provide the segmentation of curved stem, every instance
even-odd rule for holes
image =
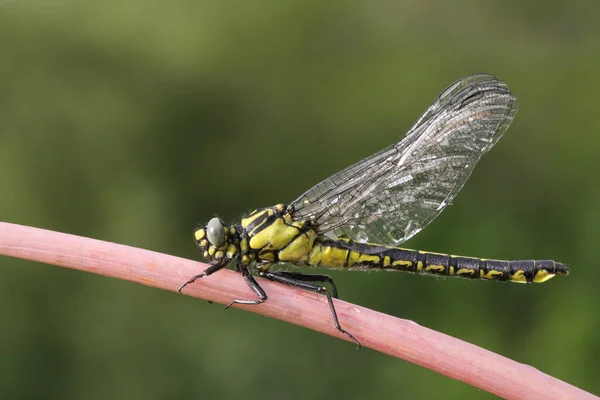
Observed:
[[[339,300],[333,299],[340,324],[357,338],[363,346],[419,365],[508,399],[599,399],[593,395],[532,368],[476,346],[421,326],[411,321],[401,319]],[[183,282],[204,269],[207,265],[177,257],[123,245],[35,228],[0,222],[0,254],[99,274],[176,292]],[[346,340],[351,340],[333,326],[327,300],[324,296],[257,278],[269,297],[265,303],[257,306],[235,304],[234,307],[289,322]],[[184,294],[227,305],[234,298],[252,298],[251,290],[236,271],[222,270],[207,278],[200,279],[186,287]]]

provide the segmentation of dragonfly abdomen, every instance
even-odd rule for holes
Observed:
[[[309,258],[310,265],[321,267],[336,268],[396,270],[415,273],[440,275],[445,276],[455,276],[464,278],[509,281],[521,283],[541,283],[557,275],[567,275],[569,271],[566,265],[550,260],[519,260],[509,261],[484,259],[451,255],[377,245],[359,243],[348,240],[332,240],[326,239],[315,243]]]
[[[416,272],[421,273],[454,276],[465,278],[506,281],[521,283],[542,283],[557,275],[567,275],[569,271],[566,265],[550,260],[495,260],[466,257],[412,250],[400,250],[404,252],[411,252],[416,260]],[[395,249],[390,249],[393,256]]]

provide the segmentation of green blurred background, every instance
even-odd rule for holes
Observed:
[[[362,1],[330,2],[316,1],[144,1],[0,1],[0,220],[82,235],[200,260],[192,238],[193,227],[217,213],[230,224],[252,209],[290,201],[327,176],[399,139],[441,90],[461,76],[485,71],[507,81],[520,101],[520,113],[506,135],[480,164],[452,207],[406,246],[490,258],[552,258],[570,264],[573,275],[541,285],[520,285],[378,273],[332,272],[344,300],[414,321],[527,364],[591,392],[599,393],[600,184],[600,125],[598,121],[600,54],[599,3],[588,1],[506,2]],[[356,353],[352,344],[275,320],[143,286],[31,262],[2,258],[0,288],[0,398],[154,399],[175,398],[320,398],[487,399],[495,396],[417,366],[365,349]]]

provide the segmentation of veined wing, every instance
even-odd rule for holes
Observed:
[[[335,238],[340,236],[363,242],[368,241],[391,245],[398,245],[416,234],[435,218],[451,201],[464,185],[480,158],[494,145],[507,129],[517,113],[518,102],[505,83],[487,74],[477,74],[460,79],[443,91],[400,141],[324,180],[299,197],[288,207],[295,217],[313,220],[320,233]]]

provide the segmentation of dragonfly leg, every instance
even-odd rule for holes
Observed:
[[[283,276],[291,279],[295,281],[313,282],[328,283],[331,287],[331,293],[332,297],[337,299],[338,295],[336,286],[333,280],[330,276],[322,274],[307,274],[298,272],[290,271],[277,271],[273,272],[280,276]]]
[[[239,264],[238,263],[237,268],[241,273],[244,279],[250,288],[256,293],[259,298],[258,300],[242,300],[236,299],[230,302],[225,308],[226,309],[230,307],[234,304],[238,304],[255,305],[263,303],[267,300],[267,296],[265,292],[262,288],[256,281],[249,271],[247,267]]]
[[[184,288],[188,285],[196,281],[196,280],[205,276],[211,275],[213,273],[223,268],[229,264],[230,260],[225,260],[225,259],[213,265],[212,265],[207,268],[201,273],[194,276],[178,288],[178,292],[181,293],[183,288]]]
[[[296,279],[289,276],[294,274],[292,273],[282,273],[283,271],[271,272],[267,271],[260,274],[270,280],[294,287],[319,293],[325,294],[327,298],[335,328],[339,331],[347,336],[357,345],[356,350],[360,349],[361,345],[359,341],[351,334],[341,327],[337,315],[332,299],[332,297],[327,288],[310,282],[309,275],[304,275],[304,278]],[[313,281],[322,282],[322,279],[316,279]],[[321,275],[314,275],[320,278],[323,276]]]

